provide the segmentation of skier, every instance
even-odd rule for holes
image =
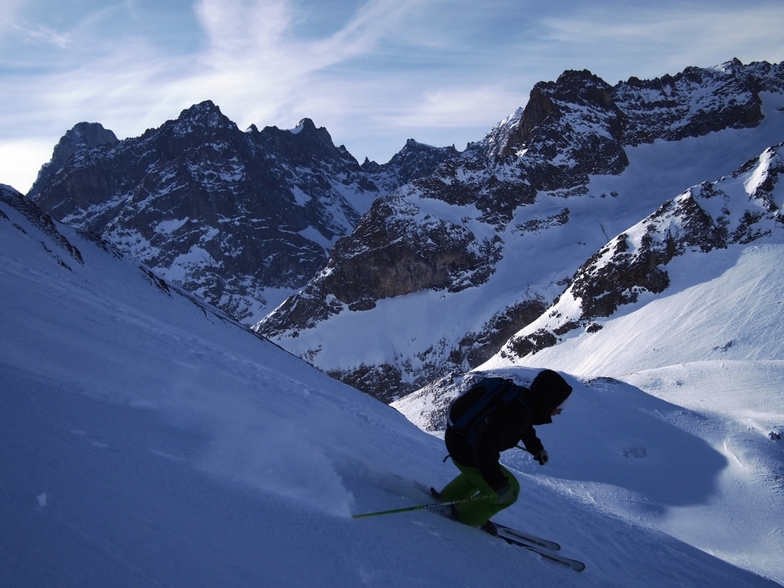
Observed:
[[[473,499],[467,502],[451,506],[453,514],[461,523],[479,527],[495,536],[497,530],[489,518],[516,502],[520,489],[519,483],[511,473],[499,463],[500,452],[515,447],[520,440],[540,465],[545,465],[549,458],[532,425],[552,423],[552,417],[560,413],[572,390],[571,386],[558,374],[551,370],[544,370],[535,377],[529,388],[516,385],[510,380],[499,378],[485,378],[455,400],[449,410],[445,441],[448,452],[460,474],[439,492],[433,489],[433,495],[445,502]]]

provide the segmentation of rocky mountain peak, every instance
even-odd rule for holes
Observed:
[[[325,127],[317,127],[311,118],[302,118],[295,128],[288,131],[290,133],[294,135],[299,135],[303,138],[308,137],[326,146],[338,149],[340,147],[335,147],[331,135]]]
[[[402,149],[397,153],[386,164],[379,164],[366,158],[362,165],[362,169],[369,174],[373,181],[385,190],[390,192],[399,187],[421,178],[425,178],[433,174],[441,164],[459,157],[460,153],[454,146],[444,147],[434,147],[409,138]]]
[[[612,87],[606,82],[588,70],[567,70],[560,75],[554,83],[548,82],[537,84],[548,91],[560,101],[579,106],[599,106],[609,110],[615,108],[612,97]]]
[[[52,175],[62,168],[73,155],[79,151],[90,149],[105,145],[111,147],[120,142],[111,130],[106,129],[99,123],[80,122],[66,132],[54,148],[51,160],[42,166],[35,183],[28,196],[32,196],[37,193],[36,186],[40,186]]]
[[[302,132],[311,133],[316,133],[317,129],[314,122],[309,118],[305,117],[298,122],[297,126],[289,131],[293,134],[298,134]]]
[[[252,140],[255,144],[266,152],[278,154],[283,157],[291,164],[295,166],[307,166],[315,160],[326,162],[342,166],[350,166],[354,172],[360,172],[359,163],[342,147],[336,147],[329,132],[323,127],[317,127],[311,119],[303,118],[295,128],[287,130],[281,129],[275,126],[266,126],[260,132],[254,128],[250,132]]]
[[[112,131],[104,128],[100,123],[79,122],[71,130],[67,131],[55,147],[53,157],[61,161],[65,161],[71,155],[78,150],[92,148],[103,145],[113,145],[117,143],[118,139]]]
[[[409,138],[403,148],[391,158],[386,167],[394,169],[399,177],[407,183],[415,179],[432,174],[436,167],[445,161],[460,156],[455,146],[443,147],[436,147],[418,142]]]
[[[160,128],[147,130],[141,137],[142,140],[149,140],[160,145],[168,143],[170,153],[195,149],[199,149],[202,144],[209,145],[218,144],[238,139],[241,134],[235,123],[223,114],[218,106],[208,99],[182,111],[177,119],[167,121]]]
[[[746,67],[738,58],[734,57],[733,58],[719,65],[718,68],[726,73],[734,75],[745,75],[746,71]]]
[[[188,122],[199,123],[207,125],[214,125],[217,123],[224,123],[229,120],[222,112],[219,107],[210,100],[206,100],[182,110],[177,120],[183,123]]]
[[[569,70],[560,75],[556,82],[538,82],[532,90],[528,102],[519,117],[511,120],[503,139],[494,141],[497,146],[489,155],[502,159],[526,156],[538,166],[555,161],[559,157],[567,156],[569,160],[568,166],[579,178],[581,170],[585,173],[619,173],[629,163],[620,144],[623,116],[613,99],[611,86],[587,70],[576,71]],[[556,164],[550,171],[559,175]],[[551,184],[543,176],[544,185]],[[559,183],[563,184],[563,178],[559,178]]]

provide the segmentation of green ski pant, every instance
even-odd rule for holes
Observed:
[[[455,465],[461,472],[457,477],[444,487],[440,494],[441,500],[445,502],[457,501],[477,497],[469,502],[455,505],[459,522],[472,526],[481,526],[493,516],[515,502],[519,494],[520,486],[515,477],[504,467],[500,466],[503,474],[514,491],[514,501],[500,504],[497,501],[497,494],[487,483],[477,469],[465,466],[453,460]]]

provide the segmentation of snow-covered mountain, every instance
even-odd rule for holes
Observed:
[[[528,103],[459,155],[445,160],[432,175],[416,180],[375,201],[350,235],[337,240],[327,267],[258,325],[259,331],[331,375],[389,402],[448,374],[461,374],[484,363],[514,336],[518,354],[557,342],[557,336],[603,311],[605,316],[632,299],[639,288],[658,294],[666,289],[665,273],[655,269],[684,247],[713,248],[754,239],[757,223],[778,227],[776,210],[758,198],[749,205],[720,195],[713,202],[732,209],[711,211],[712,220],[694,218],[675,242],[664,234],[635,235],[649,246],[643,256],[618,236],[691,186],[715,181],[784,140],[784,64],[753,63],[745,66],[736,59],[715,68],[689,68],[678,75],[643,81],[633,78],[612,86],[587,71],[567,71],[555,81],[536,84]],[[577,289],[588,312],[576,322],[573,311],[547,310],[570,287]],[[601,263],[607,284],[594,284],[588,269],[607,256],[608,247],[630,261],[625,266]],[[547,311],[566,318],[556,326]],[[617,291],[613,305],[606,305],[609,291]],[[528,325],[537,325],[531,333],[517,334]],[[679,200],[675,208],[691,206]],[[659,216],[678,214],[661,210]],[[666,231],[663,218],[656,224]]]
[[[361,215],[376,197],[430,171],[451,154],[450,150],[433,148],[410,141],[392,162],[382,165],[366,163],[363,169],[343,146],[336,147],[326,129],[317,127],[307,118],[291,131],[269,126],[260,131],[254,125],[243,133],[209,100],[183,111],[179,117],[138,137],[120,141],[98,123],[80,123],[63,137],[28,195],[54,218],[100,235],[173,282],[252,325],[324,267],[336,238],[350,233]],[[418,154],[418,164],[410,162],[412,154]]]
[[[570,297],[578,280],[537,323],[523,330],[499,353],[464,378],[447,376],[392,404],[426,431],[443,431],[448,404],[474,380],[487,373],[512,375],[525,384],[531,376],[520,378],[519,370],[545,367],[565,371],[586,384],[567,411],[577,411],[566,437],[554,434],[548,444],[564,458],[551,471],[555,477],[571,480],[568,490],[586,501],[665,533],[711,553],[784,582],[780,553],[784,500],[784,231],[763,215],[756,228],[771,231],[748,244],[737,242],[713,249],[684,245],[690,229],[688,218],[702,205],[720,217],[723,203],[747,189],[746,205],[756,206],[751,197],[764,180],[760,173],[773,158],[768,151],[754,167],[714,185],[716,200],[710,199],[710,184],[684,194],[626,233],[630,243],[639,245],[639,238],[670,227],[674,256],[660,271],[669,286],[660,295],[638,286],[624,292],[633,296],[613,314],[585,321],[583,299]],[[675,503],[706,482],[693,476],[692,467],[700,470],[715,459],[712,480],[698,500]],[[646,421],[653,416],[672,427],[672,439],[656,447]],[[527,344],[555,332],[561,341],[531,354]],[[683,432],[698,438],[706,451],[702,458],[693,455]],[[663,493],[641,483],[635,476],[653,476],[670,489]],[[596,268],[620,261],[611,247]],[[784,194],[781,184],[772,194],[780,207]],[[727,236],[738,224],[727,215]],[[627,261],[635,259],[636,247],[630,244]],[[596,422],[590,422],[597,409],[604,413]],[[622,474],[616,467],[624,462],[629,467]],[[685,218],[672,213],[692,209]]]
[[[47,213],[76,227],[91,230],[173,282],[251,325],[264,316],[257,330],[329,374],[388,402],[449,373],[459,374],[486,361],[528,324],[547,322],[541,316],[577,277],[575,273],[613,238],[692,185],[715,180],[784,139],[784,65],[731,61],[714,68],[688,68],[681,73],[652,80],[630,79],[612,86],[587,71],[567,71],[555,81],[536,84],[526,104],[465,150],[430,147],[410,140],[388,164],[359,163],[342,147],[335,147],[328,132],[305,118],[294,130],[252,127],[243,133],[209,101],[185,110],[179,118],[124,142],[97,124],[80,123],[65,135],[29,194]],[[543,330],[516,337],[517,348],[534,350],[558,340]],[[398,321],[400,314],[416,316],[416,321]],[[583,284],[583,297],[593,290]]]
[[[650,216],[613,239],[583,264],[576,273],[571,284],[550,309],[512,338],[501,351],[502,355],[524,356],[556,344],[559,338],[577,328],[594,332],[602,327],[596,318],[612,316],[622,305],[636,302],[640,297],[665,293],[669,289],[670,279],[667,268],[674,258],[693,252],[707,253],[736,245],[745,246],[780,241],[784,235],[784,184],[778,182],[784,171],[784,142],[770,148],[728,176],[714,182],[703,182],[664,204]]]
[[[746,344],[739,334],[754,331],[757,350],[781,346],[780,326],[764,330],[753,302],[765,305],[781,301],[781,244],[743,250],[738,244],[707,255],[722,257],[718,266],[685,254],[670,264],[694,262],[669,274],[680,304],[704,300],[707,277],[752,295],[745,305],[713,304],[716,321],[701,323],[719,330],[727,319],[737,332],[722,371],[699,373],[695,367],[637,374],[641,386],[676,393],[668,402],[645,393],[630,383],[566,375],[575,390],[567,412],[539,432],[552,457],[544,468],[514,450],[503,457],[521,481],[522,498],[497,520],[562,542],[564,553],[587,562],[580,575],[427,510],[354,521],[349,514],[430,502],[411,481],[442,486],[457,472],[443,457],[442,441],[419,430],[394,409],[332,379],[253,333],[223,312],[163,280],[96,235],[54,222],[31,201],[4,185],[0,188],[0,447],[0,586],[388,586],[603,586],[773,587],[784,580],[780,554],[782,502],[780,480],[759,475],[766,460],[781,459],[781,442],[775,442],[707,407],[744,405],[751,423],[782,422],[781,380],[772,361],[767,374],[740,359]],[[649,363],[650,349],[618,336],[631,315],[609,319],[594,337],[626,349],[616,369]],[[691,342],[672,334],[667,354],[687,356]],[[508,364],[504,369],[521,382],[530,380],[537,370]],[[760,268],[768,268],[771,280],[758,281]],[[741,383],[756,394],[741,396],[736,385]],[[669,306],[657,314],[662,321],[671,315]],[[732,536],[720,533],[730,523],[736,530]],[[566,345],[539,351],[537,358]]]

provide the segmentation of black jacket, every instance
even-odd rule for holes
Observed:
[[[500,452],[514,447],[522,441],[527,451],[535,455],[544,449],[532,425],[552,423],[551,414],[570,394],[572,389],[561,376],[551,370],[546,370],[537,375],[529,388],[514,385],[525,402],[509,402],[494,410],[477,426],[476,434],[470,442],[467,437],[448,426],[445,435],[446,446],[452,459],[463,465],[477,469],[490,486],[496,490],[507,482],[499,466]],[[477,386],[469,390],[454,401],[450,408],[450,420],[455,423],[463,413],[487,391],[481,381]]]

